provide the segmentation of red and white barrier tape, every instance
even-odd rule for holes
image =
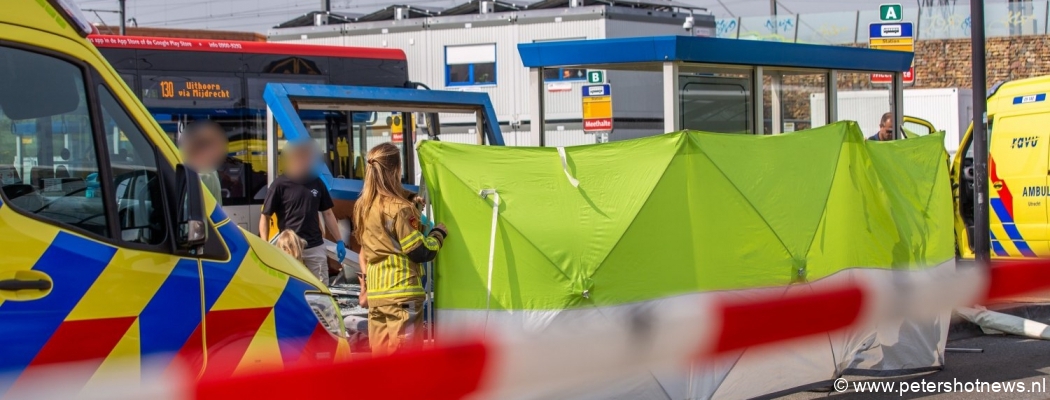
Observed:
[[[744,290],[683,296],[654,302],[606,309],[601,318],[549,326],[542,334],[466,335],[457,341],[442,335],[443,346],[427,350],[336,364],[294,368],[192,383],[171,394],[172,398],[219,399],[240,398],[304,398],[310,396],[331,396],[334,390],[350,391],[358,398],[428,398],[432,399],[501,398],[553,391],[582,384],[594,384],[634,372],[663,367],[685,365],[743,349],[830,332],[892,318],[920,318],[936,315],[952,308],[1050,289],[1050,260],[999,264],[989,272],[977,267],[954,272],[894,271],[857,269],[817,282],[741,295]]]

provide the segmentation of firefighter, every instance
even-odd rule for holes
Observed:
[[[369,340],[373,354],[388,354],[402,348],[418,348],[422,343],[422,308],[425,298],[420,264],[433,260],[448,234],[446,227],[439,223],[425,236],[421,229],[420,212],[400,185],[401,169],[400,150],[392,143],[383,143],[369,150],[363,189],[354,209],[353,218],[356,238],[360,243],[366,274]]]

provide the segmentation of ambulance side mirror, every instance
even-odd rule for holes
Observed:
[[[176,224],[177,231],[176,238],[177,245],[182,249],[194,249],[203,246],[207,239],[207,226],[204,214],[204,202],[200,179],[197,173],[181,164],[176,167],[177,204],[178,208]]]

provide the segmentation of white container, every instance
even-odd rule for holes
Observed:
[[[928,120],[936,129],[945,131],[945,148],[949,153],[954,154],[972,118],[972,90],[967,88],[945,88],[943,89],[908,89],[904,91],[904,115]],[[889,98],[889,90],[851,91],[838,91],[838,120],[856,120],[866,136],[874,135],[878,130],[879,121],[883,113],[890,111]],[[821,126],[826,123],[824,113],[825,102],[823,93],[811,94],[811,111],[813,126]]]

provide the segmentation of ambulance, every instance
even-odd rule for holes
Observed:
[[[1048,202],[1050,194],[1050,128],[1050,102],[1046,101],[1050,88],[1050,75],[1004,83],[992,89],[987,101],[989,145],[989,206],[992,256],[998,258],[1050,257],[1050,227],[1048,219]],[[955,229],[959,255],[964,258],[973,258],[973,210],[974,178],[972,136],[972,124],[963,138],[952,165],[953,190],[955,209]]]
[[[124,82],[85,37],[93,28],[70,0],[5,0],[0,15],[0,250],[0,397],[15,397],[32,390],[33,377],[55,364],[76,362],[78,372],[61,379],[62,385],[104,385],[108,376],[136,376],[146,370],[185,369],[192,376],[226,376],[257,368],[276,368],[308,362],[328,362],[349,357],[342,317],[329,291],[299,263],[262,240],[237,227],[202,187],[196,174],[180,165],[177,149]]]

